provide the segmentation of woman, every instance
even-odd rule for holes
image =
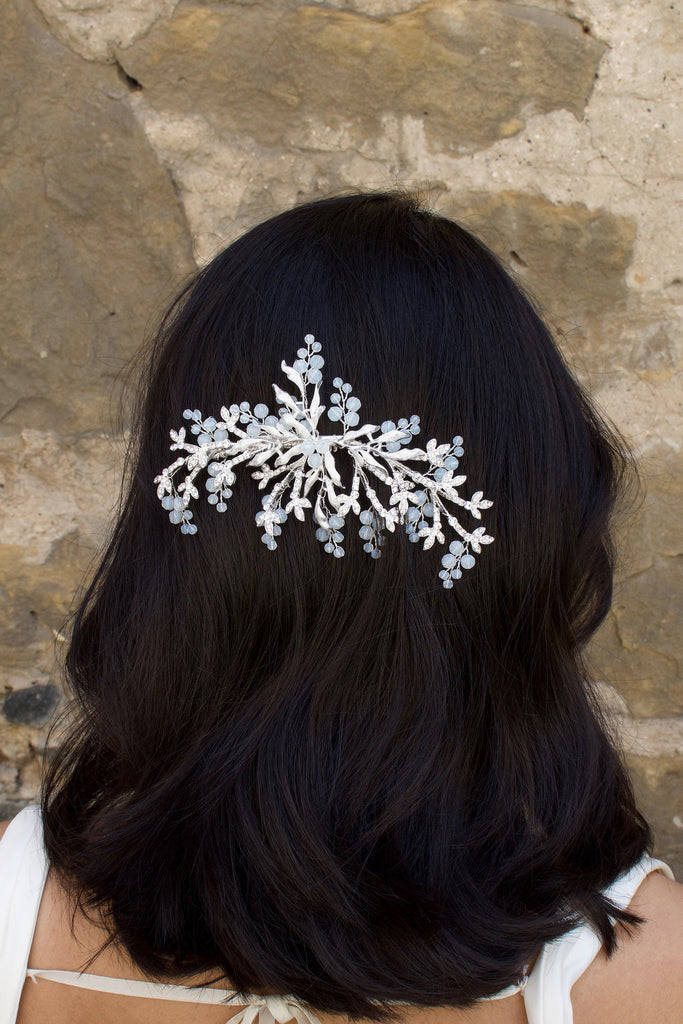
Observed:
[[[489,252],[458,225],[421,209],[414,197],[396,193],[346,195],[301,206],[254,228],[202,269],[168,313],[150,353],[148,383],[136,418],[129,489],[111,541],[75,619],[67,666],[74,699],[74,725],[47,772],[41,807],[18,815],[0,845],[5,892],[5,1022],[221,1022],[240,1012],[243,1019],[401,1020],[414,1024],[534,1024],[681,1020],[683,898],[667,867],[647,857],[652,837],[603,723],[581,655],[609,608],[613,566],[609,523],[630,466],[625,449],[571,377],[537,312]]]

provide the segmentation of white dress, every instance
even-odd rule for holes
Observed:
[[[293,1018],[300,1024],[321,1024],[316,1016],[291,996],[257,996],[227,998],[221,989],[191,989],[178,985],[167,985],[64,971],[28,969],[28,961],[41,899],[49,867],[44,847],[40,810],[36,805],[25,808],[13,819],[0,842],[0,1024],[15,1024],[22,992],[27,976],[37,983],[40,978],[100,991],[169,1000],[243,1006],[243,1011],[231,1018],[231,1024],[281,1024]],[[584,924],[545,946],[524,984],[510,987],[490,998],[500,999],[522,990],[529,1024],[573,1024],[570,988],[588,967],[600,949],[601,941],[589,925]],[[658,869],[673,879],[672,871],[662,862],[646,856],[604,891],[617,906],[625,907],[646,875]]]

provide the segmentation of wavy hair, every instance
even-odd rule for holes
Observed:
[[[153,342],[134,428],[130,478],[109,545],[74,618],[66,669],[74,705],[73,726],[49,767],[43,791],[45,838],[51,862],[85,909],[102,912],[115,940],[141,969],[158,978],[210,971],[229,979],[237,992],[289,993],[321,1011],[378,1020],[392,1016],[392,1002],[463,1007],[510,984],[543,944],[588,919],[612,952],[615,920],[637,925],[638,919],[613,907],[600,891],[651,847],[651,831],[636,807],[629,778],[600,714],[582,652],[611,605],[614,556],[609,526],[632,464],[623,441],[598,413],[566,365],[538,311],[488,249],[455,222],[430,212],[409,192],[337,195],[299,206],[251,229],[200,270],[173,305]],[[226,402],[264,401],[308,331],[322,341],[327,368],[354,384],[368,423],[419,413],[422,439],[464,436],[463,473],[494,502],[485,524],[496,540],[450,591],[437,578],[443,547],[424,551],[397,529],[375,561],[351,535],[343,559],[325,553],[310,519],[286,523],[275,552],[266,551],[254,521],[262,493],[243,466],[223,516],[202,500],[195,513],[197,536],[182,536],[160,507],[152,480],[169,461],[169,434],[187,406],[215,414]]]

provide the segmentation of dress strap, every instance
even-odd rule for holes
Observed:
[[[529,1024],[573,1024],[573,1013],[571,1001],[571,988],[590,965],[602,946],[601,940],[589,924],[585,923],[544,946],[531,972],[524,993],[525,1007]],[[644,878],[653,871],[660,871],[673,880],[671,869],[664,862],[645,856],[627,872],[620,876],[604,891],[604,895],[614,904],[622,909],[628,905]]]
[[[159,983],[59,970],[30,969],[25,973],[36,984],[39,978],[72,986],[107,993],[165,1000],[228,1006],[241,1006],[243,1010],[229,1018],[231,1024],[252,1024],[256,1021],[260,1024],[285,1024],[293,1018],[299,1024],[321,1024],[316,1015],[302,1006],[293,996],[243,996],[232,995],[227,990]]]

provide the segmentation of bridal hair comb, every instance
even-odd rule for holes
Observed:
[[[423,551],[445,541],[441,526],[444,518],[457,535],[442,558],[439,576],[447,590],[475,563],[474,554],[493,541],[482,526],[469,533],[445,502],[464,508],[477,520],[492,503],[478,490],[467,500],[456,492],[467,477],[455,474],[463,451],[463,438],[454,436],[450,445],[428,440],[426,450],[408,446],[420,429],[418,415],[376,425],[359,425],[360,400],[351,394],[352,385],[335,376],[327,418],[342,425],[342,434],[321,434],[317,427],[326,408],[320,401],[323,360],[320,343],[309,333],[292,366],[281,363],[282,372],[298,387],[298,399],[273,383],[278,415],[271,414],[265,403],[256,404],[252,410],[248,402],[221,407],[220,420],[188,408],[183,413],[195,441],[188,440],[185,427],[170,431],[171,451],[186,452],[154,478],[162,505],[184,534],[197,533],[189,503],[200,496],[194,480],[206,468],[208,502],[224,513],[235,481],[235,467],[244,462],[256,468],[252,476],[263,490],[273,481],[272,489],[262,499],[262,510],[255,515],[257,525],[264,531],[261,539],[269,550],[277,549],[277,537],[290,512],[303,522],[305,509],[313,507],[309,494],[317,484],[313,518],[318,525],[315,536],[334,557],[342,557],[345,520],[351,510],[359,518],[364,550],[377,559],[385,542],[384,528],[393,533],[397,524],[404,525],[410,542],[423,541]],[[353,473],[350,491],[346,493],[334,458],[342,450],[350,457]],[[391,489],[387,508],[372,485],[370,475]],[[408,465],[409,461],[429,463],[422,473]],[[359,497],[362,485],[369,507],[360,509]],[[175,477],[183,469],[186,475],[176,488]],[[307,390],[314,386],[310,404]]]

